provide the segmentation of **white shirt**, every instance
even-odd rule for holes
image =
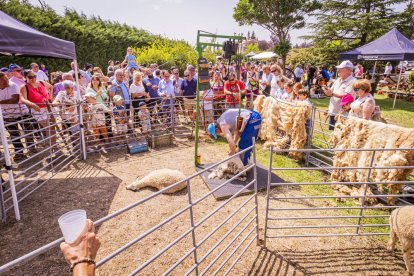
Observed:
[[[266,82],[270,84],[272,81],[273,75],[274,74],[270,73],[266,76],[264,72],[262,75],[262,77],[260,81],[262,84],[262,82]],[[262,91],[263,90],[267,87],[263,85],[260,87],[262,87]]]
[[[276,97],[277,90],[280,89],[280,88],[277,83],[277,81],[280,77],[280,75],[275,76],[274,74],[271,81],[271,90],[270,95],[274,97]]]
[[[353,96],[355,99],[356,95],[356,94],[352,87],[352,85],[357,79],[350,75],[344,80],[343,81],[340,77],[336,80],[331,89],[335,95],[344,95],[349,94]],[[333,96],[330,99],[329,109],[328,112],[332,114],[339,114],[341,107],[339,105],[342,99],[337,97]]]
[[[92,119],[91,121],[93,126],[98,126],[105,125],[105,116],[104,112],[110,111],[109,110],[104,104],[100,103],[92,103],[94,104],[89,104],[90,111]]]
[[[39,70],[36,72],[35,73],[37,77],[37,79],[36,77],[37,81],[49,81],[48,77],[47,76],[43,71]]]
[[[288,94],[288,93],[285,92],[281,97],[281,100],[284,101],[289,102],[291,97],[292,97],[293,93],[293,90],[292,92]]]
[[[386,75],[391,74],[393,66],[392,68],[392,65],[390,65],[385,67],[385,70],[384,74],[388,74]]]
[[[209,102],[207,99],[205,100],[200,99],[200,106],[202,106],[203,105],[205,110],[211,110],[213,109],[213,105],[211,100]],[[204,94],[204,98],[211,98],[212,100],[213,94],[213,93],[212,89],[210,89]],[[206,91],[201,91],[199,92],[200,96]]]
[[[285,90],[283,90],[279,88],[276,93],[275,98],[280,99],[282,99],[282,97],[285,93]]]
[[[15,104],[1,104],[2,113],[5,118],[15,118],[20,117],[20,115],[28,113],[28,109],[26,105],[17,103]],[[6,100],[11,99],[12,95],[19,95],[19,103],[21,103],[20,99],[20,95],[19,88],[16,84],[10,81],[9,82],[9,86],[4,89],[0,89],[0,100]]]
[[[140,94],[145,93],[145,86],[144,88],[143,83],[140,83],[142,84],[138,86],[134,84],[133,83],[130,87],[130,93],[133,94]]]
[[[304,72],[303,69],[302,69],[298,67],[294,70],[294,73],[297,79],[298,78],[302,78],[300,77],[304,76]]]

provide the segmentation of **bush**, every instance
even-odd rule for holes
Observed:
[[[409,78],[409,83],[412,85],[414,85],[414,71],[410,73]]]

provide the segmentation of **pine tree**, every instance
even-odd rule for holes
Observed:
[[[254,30],[253,30],[251,35],[251,39],[257,39],[255,35]]]
[[[248,31],[247,36],[247,40],[250,40],[251,36],[250,35],[250,31]]]
[[[398,30],[405,36],[410,39],[414,39],[414,4],[412,0],[408,3],[408,4],[405,10],[400,15],[400,21],[398,25]]]

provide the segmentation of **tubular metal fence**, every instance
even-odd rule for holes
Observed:
[[[216,188],[196,199],[192,195],[191,182],[206,171],[214,169],[234,156],[229,157],[176,183],[134,203],[112,214],[98,220],[93,225],[98,226],[114,218],[155,198],[165,192],[183,183],[187,183],[188,204],[166,219],[160,222],[134,239],[117,249],[97,262],[96,267],[100,267],[146,237],[152,234],[170,221],[181,221],[178,217],[188,211],[190,218],[190,227],[171,243],[166,232],[163,236],[168,241],[168,245],[140,265],[128,275],[135,275],[147,267],[163,254],[186,237],[190,236],[191,248],[176,260],[162,275],[167,275],[174,271],[185,259],[192,258],[193,264],[185,274],[206,275],[212,274],[212,267],[216,268],[214,274],[220,273],[226,276],[254,241],[259,242],[257,191],[257,180],[255,144],[250,147],[239,152],[235,156],[240,155],[249,150],[253,149],[253,162],[241,172],[221,184]],[[254,179],[245,186],[241,186],[239,191],[212,210],[207,210],[208,215],[198,218],[193,215],[193,208],[234,179],[251,169],[254,169]],[[253,184],[255,192],[235,208],[235,210],[214,225],[210,220],[208,225],[215,228],[207,234],[202,236],[197,231],[204,226],[209,219]],[[0,267],[1,274],[59,245],[64,240],[61,238],[11,262]],[[201,251],[200,247],[214,235],[220,235],[218,241],[206,251]],[[235,256],[230,265],[229,260]],[[218,247],[228,243],[225,247]],[[238,218],[235,222],[232,218]],[[173,227],[169,231],[175,231]],[[217,256],[211,260],[215,254]]]
[[[387,151],[413,151],[414,149],[306,149],[300,150],[276,149],[270,148],[269,170],[267,192],[267,201],[264,238],[266,243],[266,238],[319,237],[350,236],[381,235],[388,235],[384,228],[389,226],[389,210],[402,206],[367,206],[367,199],[374,198],[386,202],[386,198],[394,198],[398,200],[398,204],[410,204],[406,198],[414,198],[414,194],[381,194],[375,189],[378,184],[387,185],[414,184],[414,181],[372,181],[371,177],[372,171],[378,170],[414,169],[414,166],[373,166],[376,152]],[[351,152],[354,151],[367,151],[372,152],[369,167],[337,167],[329,166],[277,168],[272,167],[273,155],[277,153],[302,152],[307,154],[322,153]],[[318,171],[337,170],[341,169],[368,170],[366,180],[362,182],[311,182],[271,183],[271,171],[300,171],[307,170]],[[290,195],[276,196],[271,194],[271,188],[276,186],[276,191],[281,189],[294,191],[300,189],[309,190],[310,185],[317,189],[316,195],[295,196],[294,192]],[[353,187],[359,187],[363,193],[355,195],[330,194],[334,191],[326,188],[335,185],[349,185]],[[352,202],[335,202],[339,198],[347,200],[360,199],[359,206]],[[301,207],[289,207],[283,206],[283,202],[290,202]],[[335,233],[328,232],[324,229],[336,229]],[[367,194],[368,188],[372,189],[375,193]],[[330,221],[338,221],[338,225]],[[365,232],[361,229],[369,229]]]

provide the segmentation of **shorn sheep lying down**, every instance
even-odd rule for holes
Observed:
[[[222,179],[228,179],[239,173],[244,170],[244,166],[239,156],[236,156],[221,164],[208,176],[208,179],[213,179],[217,177],[217,178]],[[240,176],[237,179],[244,181],[246,180],[246,177],[243,177],[247,174],[245,173]]]
[[[140,180],[136,179],[136,181],[126,187],[126,189],[131,190],[138,190],[144,187],[153,187],[161,190],[174,184],[186,178],[186,176],[182,173],[180,171],[168,169],[161,169],[153,171]],[[174,193],[183,189],[186,187],[187,183],[183,182],[175,187],[164,192],[165,193]]]
[[[402,248],[404,261],[406,265],[407,270],[412,276],[413,270],[410,260],[411,256],[411,252],[414,247],[414,206],[406,206],[394,210],[391,214],[390,221],[390,225],[391,229],[390,234],[390,240],[388,244],[388,251],[392,252],[397,241],[399,240]]]

